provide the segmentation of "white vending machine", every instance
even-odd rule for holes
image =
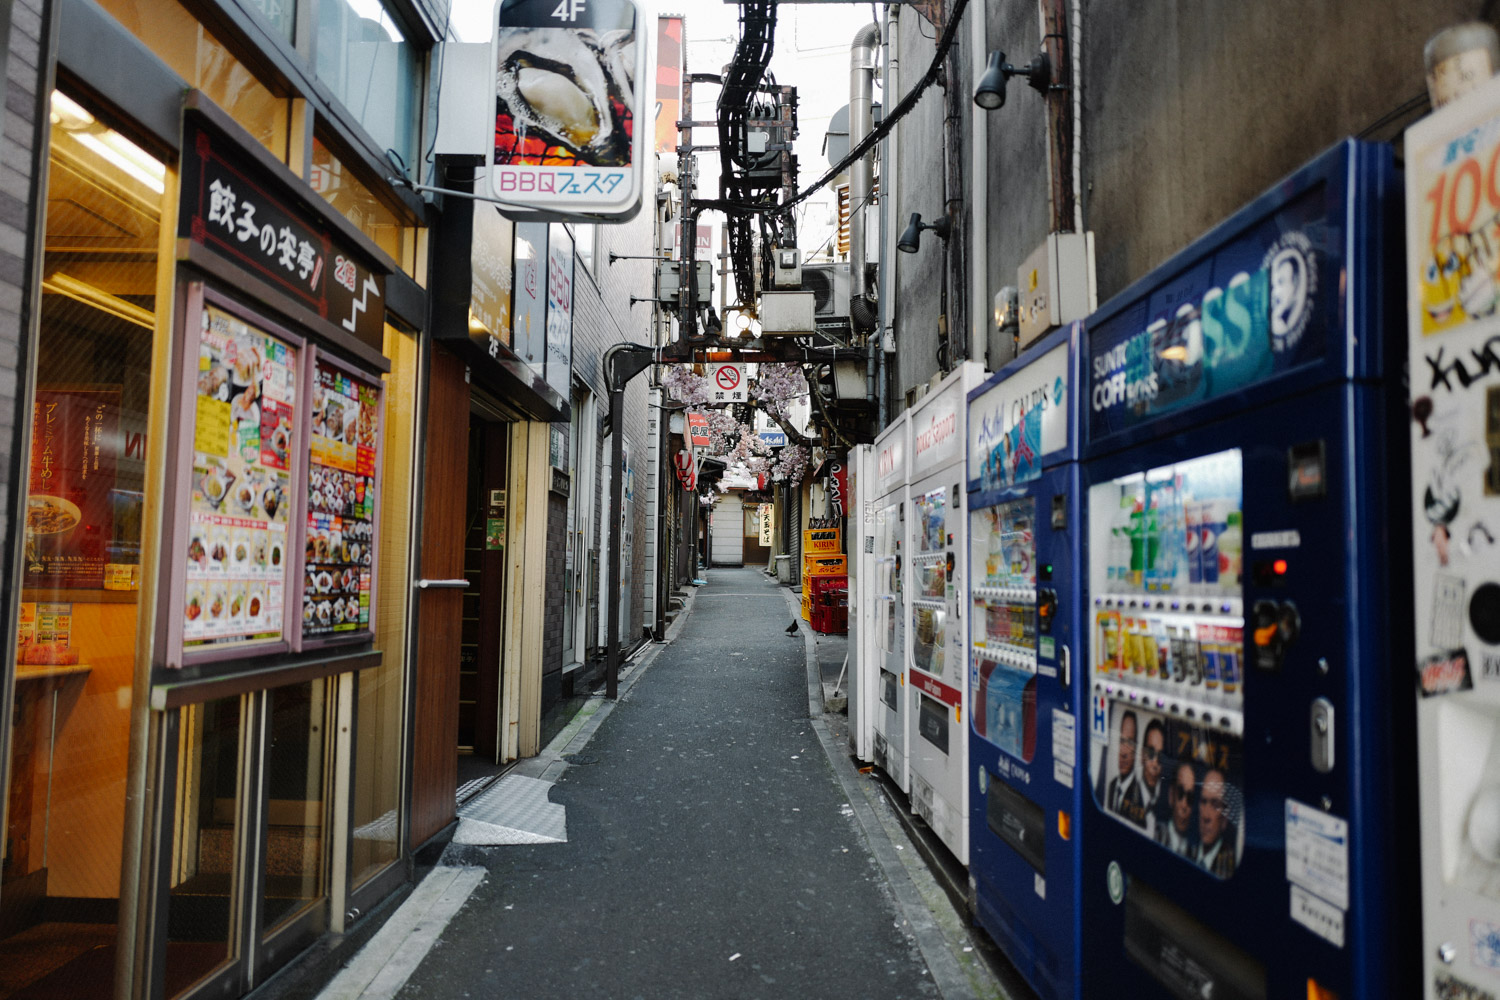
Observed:
[[[873,715],[878,703],[875,690],[879,672],[869,675],[864,665],[874,663],[878,652],[874,633],[876,566],[874,525],[875,521],[875,451],[871,445],[858,445],[849,452],[848,471],[851,498],[845,535],[848,561],[848,645],[851,667],[848,674],[847,707],[849,749],[860,762],[873,760]]]
[[[966,630],[967,598],[964,573],[967,561],[966,468],[968,393],[985,379],[983,367],[966,361],[909,411],[910,463],[906,531],[909,631],[907,642],[909,672],[905,708],[907,713],[909,790],[911,810],[922,817],[962,864],[968,863],[968,832]]]
[[[909,790],[906,761],[905,663],[906,659],[906,609],[904,575],[906,550],[908,414],[903,413],[878,436],[873,447],[875,457],[873,534],[873,636],[872,653],[867,674],[873,695],[872,730],[872,759],[903,792]]]
[[[1500,165],[1500,84],[1498,78],[1437,111],[1406,132],[1406,210],[1415,648],[1424,986],[1424,998],[1485,998],[1500,995],[1500,367],[1499,298],[1500,264],[1494,245]]]

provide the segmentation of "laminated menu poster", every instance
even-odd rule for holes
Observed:
[[[118,458],[121,392],[117,389],[68,389],[40,387],[35,393],[31,466],[28,484],[24,586],[96,589],[104,587],[107,542],[113,534],[111,492],[116,484],[116,463]]]
[[[298,349],[226,312],[205,304],[199,345],[193,435],[192,492],[187,539],[183,637],[185,650],[278,641],[283,638],[287,567],[291,469],[295,442]]]
[[[321,358],[315,364],[312,409],[302,620],[303,638],[323,638],[370,630],[378,427],[380,395],[379,384],[362,380]]]

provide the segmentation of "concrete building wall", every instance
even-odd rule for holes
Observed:
[[[1419,4],[1382,0],[1356,5],[1329,0],[1272,0],[1251,4],[1150,0],[1130,4],[1081,0],[1081,198],[1084,227],[1096,234],[1098,296],[1101,304],[1316,154],[1346,136],[1399,143],[1402,130],[1428,111],[1421,53],[1426,40],[1443,27],[1479,16],[1480,5],[1450,0]],[[957,210],[964,217],[973,203],[974,185],[984,183],[990,196],[986,219],[969,232],[987,243],[986,302],[1003,286],[1017,284],[1017,268],[1044,241],[1050,224],[1045,100],[1019,77],[1010,80],[1005,107],[988,113],[987,172],[967,171]],[[893,312],[898,354],[892,373],[892,413],[903,407],[907,391],[935,374],[942,257],[938,239],[924,232],[920,252],[885,263],[895,267]],[[943,94],[935,85],[899,126],[898,177],[892,224],[899,231],[914,211],[930,222],[940,211]],[[965,21],[985,5],[987,50],[1003,50],[1013,66],[1027,65],[1042,48],[1039,5],[971,0]],[[937,31],[932,23],[908,7],[901,12],[899,93],[886,96],[887,107],[911,90],[933,59]],[[966,52],[961,59],[962,134],[971,136],[972,91],[985,54]],[[969,23],[958,28],[958,47],[971,48]]]
[[[888,397],[893,415],[904,408],[907,391],[937,373],[938,322],[944,269],[942,240],[923,232],[920,252],[884,258],[884,265],[894,271],[886,278],[896,350],[888,377]],[[898,235],[905,227],[912,213],[920,213],[925,222],[933,222],[944,213],[942,173],[938,156],[943,144],[943,92],[932,86],[897,127],[898,169],[891,225]],[[898,94],[885,97],[888,107],[909,93],[934,59],[935,27],[912,8],[902,8],[897,39],[900,61]]]
[[[1333,143],[1349,134],[1389,142],[1427,110],[1422,54],[1424,42],[1442,27],[1477,17],[1482,5],[1456,0],[1432,0],[1418,4],[1389,0],[1352,4],[1326,0],[1276,0],[1247,4],[1162,0],[1126,5],[1091,0],[1084,4],[1084,179],[1086,224],[1098,233],[1098,269],[1101,301],[1119,291],[1234,210]]]
[[[630,223],[597,227],[592,266],[578,265],[575,280],[574,372],[597,398],[601,432],[608,420],[609,400],[602,358],[608,347],[620,342],[649,343],[651,335],[651,307],[647,304],[632,306],[629,298],[651,296],[652,268],[649,261],[623,260],[609,264],[609,253],[642,256],[654,253],[654,216],[649,192],[646,205]],[[628,384],[624,402],[623,433],[634,478],[634,496],[626,512],[633,526],[630,572],[631,591],[626,614],[621,620],[621,640],[628,644],[639,638],[646,576],[646,463],[648,451],[647,400],[649,373],[642,373]],[[596,545],[599,538],[609,500],[606,479],[602,471],[611,458],[604,450],[605,438],[602,433],[595,436],[598,450],[594,457],[598,490],[593,501]],[[605,598],[611,586],[606,578],[608,550],[599,550],[597,577],[603,592],[589,597],[602,623],[607,612]],[[590,646],[603,625],[590,628]],[[609,532],[610,544],[618,544],[618,530]]]

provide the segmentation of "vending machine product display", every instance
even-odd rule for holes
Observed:
[[[908,412],[911,426],[910,510],[907,532],[910,619],[908,677],[910,802],[913,812],[921,816],[962,864],[968,862],[967,781],[968,744],[963,724],[969,709],[965,679],[966,619],[965,583],[967,522],[964,513],[964,469],[968,392],[982,381],[985,372],[977,362],[963,362]]]
[[[1495,321],[1497,261],[1492,243],[1500,203],[1477,196],[1482,184],[1495,185],[1500,138],[1500,82],[1492,82],[1431,115],[1406,133],[1407,266],[1415,653],[1423,905],[1423,996],[1431,999],[1500,996],[1500,363],[1500,338]]]
[[[975,917],[1042,998],[1074,997],[1078,978],[1079,813],[1086,776],[1079,771],[1080,686],[1076,678],[1079,596],[1078,559],[1084,524],[1079,503],[1076,418],[1080,327],[1076,324],[1047,336],[968,396],[968,699],[970,883]]]
[[[902,791],[908,791],[906,717],[904,692],[906,685],[906,599],[904,583],[906,541],[908,415],[904,413],[874,441],[875,464],[873,525],[874,581],[869,592],[873,598],[872,655],[865,674],[876,702],[871,717],[871,741],[873,760]]]
[[[1410,597],[1404,496],[1387,485],[1406,476],[1397,248],[1400,187],[1388,147],[1347,141],[1328,151],[1108,303],[1086,322],[1087,395],[1082,476],[1088,528],[1083,646],[1089,738],[1082,874],[1083,991],[1135,997],[1393,997],[1413,995],[1415,816],[1407,767],[1413,741],[1405,674]]]

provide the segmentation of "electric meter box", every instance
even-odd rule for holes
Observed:
[[[1095,273],[1094,233],[1051,233],[1017,270],[1017,284],[1020,296],[1019,323],[1020,347],[1025,347],[1063,324],[1087,318],[1097,307],[1097,291]]]
[[[775,248],[772,252],[775,265],[774,270],[774,286],[778,289],[799,289],[802,284],[802,259],[800,250],[793,248]]]

